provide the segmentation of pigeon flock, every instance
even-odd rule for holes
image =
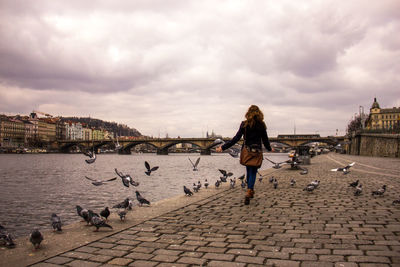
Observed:
[[[76,204],[76,211],[78,216],[89,226],[93,226],[96,232],[103,228],[113,229],[112,225],[110,225],[108,219],[112,212],[109,207],[105,207],[99,214],[90,209],[84,208]],[[140,183],[133,179],[131,175],[122,172],[115,168],[114,170],[118,177],[100,179],[83,176],[95,186],[100,186],[110,184],[120,177],[123,186],[128,188],[131,186],[138,187]],[[235,188],[237,179],[239,180],[241,188],[245,189],[247,185],[247,180],[244,174],[239,177],[234,177],[232,172],[222,169],[217,169],[221,175],[215,182],[215,188],[218,189],[222,183],[227,183],[229,178],[229,189]],[[134,206],[134,202],[131,198],[126,198],[121,202],[116,204],[112,207],[122,222],[126,220],[127,214]],[[300,166],[300,161],[295,157],[290,160],[277,163],[267,158],[266,159],[273,164],[272,168],[279,169],[285,164],[290,164],[292,169],[301,170],[300,175],[308,175],[308,169]],[[12,235],[8,232],[6,228],[0,225],[0,245],[9,248],[16,247]],[[29,240],[35,249],[39,249],[44,236],[36,227],[29,235]],[[56,213],[52,213],[50,217],[51,226],[55,233],[62,233],[62,220]],[[190,197],[199,192],[203,185],[199,179],[198,183],[193,183],[191,191],[186,185],[183,185],[184,195]],[[360,196],[364,191],[359,179],[348,184],[354,191],[354,196]],[[302,189],[308,193],[312,193],[319,188],[320,180],[313,180]],[[135,190],[136,200],[139,206],[150,206],[150,201],[145,198],[138,190]],[[341,172],[345,175],[350,173],[350,168],[355,165],[355,161],[345,166],[329,170],[335,172]],[[159,166],[151,166],[148,161],[144,161],[145,173],[148,176],[159,169]],[[384,185],[371,192],[372,196],[384,196],[388,186]],[[83,153],[90,158],[84,161],[90,165],[96,161],[96,153],[87,151]],[[273,176],[268,179],[275,190],[279,188],[279,181]],[[193,171],[198,171],[198,167],[200,162],[200,157],[194,162],[189,158]],[[290,178],[290,187],[295,187],[296,183],[296,179]],[[204,188],[207,189],[210,185],[207,179],[204,180]],[[258,173],[259,182],[262,183],[264,176]],[[400,204],[400,198],[391,202],[394,204]],[[236,157],[236,152],[232,152],[231,156]]]

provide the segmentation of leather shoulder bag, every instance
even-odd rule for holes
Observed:
[[[249,146],[245,144],[246,142],[246,128],[245,126],[244,143],[241,150],[240,157],[240,164],[246,166],[250,166],[259,168],[262,164],[263,159],[262,148],[261,148],[257,145],[253,146],[253,145]]]

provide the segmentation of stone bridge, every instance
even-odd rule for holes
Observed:
[[[168,149],[178,144],[192,144],[198,149],[202,155],[210,155],[212,149],[218,145],[214,142],[216,138],[157,138],[153,139],[145,138],[140,138],[132,140],[119,140],[119,144],[123,147],[118,152],[121,154],[131,154],[131,149],[140,144],[147,144],[153,146],[156,150],[158,155],[168,155]],[[344,140],[344,137],[323,137],[299,135],[299,136],[270,137],[270,143],[280,143],[291,147],[295,147],[309,143],[316,142],[325,143],[329,145],[335,145]],[[89,149],[89,150],[93,149],[97,150],[104,146],[113,146],[113,140],[84,141],[82,140],[64,140],[62,141],[58,141],[53,144],[53,148],[65,153],[69,152],[72,147],[79,147],[81,151]],[[231,140],[229,138],[222,139],[225,141]],[[240,140],[238,144],[242,144],[243,140]]]

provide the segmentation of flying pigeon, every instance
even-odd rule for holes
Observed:
[[[144,204],[150,205],[150,202],[144,198],[143,198],[139,192],[140,191],[135,191],[137,200],[138,200],[140,206],[142,206]]]
[[[96,154],[94,151],[92,152],[87,151],[89,152],[83,153],[87,156],[90,156],[88,157],[90,158],[85,160],[86,163],[91,164],[95,162],[96,158]]]
[[[122,179],[122,182],[125,187],[129,187],[129,185],[131,185],[137,187],[139,184],[139,182],[135,182],[129,174],[125,175],[121,172],[119,172],[115,167],[115,171],[118,176]]]
[[[147,170],[146,172],[145,170],[145,174],[149,176],[150,176],[151,172],[156,171],[159,167],[160,166],[156,166],[151,168],[149,163],[146,161],[145,162],[145,166]]]
[[[264,157],[264,158],[273,164],[275,164],[271,167],[277,169],[278,169],[282,167],[281,165],[285,164],[288,162],[286,161],[277,163],[271,160],[266,157]]]
[[[15,244],[12,237],[2,225],[0,225],[0,245],[6,246],[7,248],[11,248],[15,247]]]
[[[359,180],[356,180],[356,181],[349,184],[350,187],[356,188],[358,186],[359,182]]]
[[[198,171],[197,167],[200,161],[200,157],[198,158],[197,159],[195,163],[192,162],[190,158],[188,158],[193,167],[193,171]]]
[[[233,147],[231,147],[230,149],[229,147],[228,154],[234,158],[238,158],[239,157],[240,149]]]
[[[372,195],[374,195],[372,196],[377,195],[381,196],[385,193],[386,189],[386,185],[383,185],[382,188],[379,189],[375,191],[372,191]]]
[[[38,249],[40,245],[43,240],[44,239],[42,234],[41,234],[39,230],[36,229],[32,231],[30,235],[30,242],[34,245],[35,249]]]
[[[110,211],[108,207],[104,207],[106,208],[100,212],[100,216],[105,218],[107,220],[110,214]]]
[[[193,192],[185,186],[183,186],[184,192],[186,196],[192,196],[193,194]]]
[[[51,222],[53,229],[53,230],[62,231],[62,225],[60,217],[58,216],[54,213],[51,216]]]
[[[107,227],[112,229],[112,226],[106,223],[104,219],[101,218],[101,217],[94,213],[90,210],[89,211],[89,215],[91,219],[90,221],[92,226],[95,226],[96,228],[95,232],[97,232],[98,231],[100,227]]]
[[[117,177],[112,178],[107,180],[98,180],[91,178],[87,176],[85,176],[85,178],[93,182],[91,183],[96,186],[99,186],[107,183],[108,182],[113,181],[117,179]]]
[[[356,187],[356,191],[354,192],[354,196],[358,196],[361,195],[363,188],[362,190],[362,185],[360,184],[359,183]]]
[[[226,178],[231,176],[234,174],[231,172],[227,172],[226,170],[220,169],[219,170],[225,179]]]
[[[350,169],[353,165],[354,167],[355,162],[353,162],[347,165],[348,166],[332,169],[330,170],[333,171],[342,171],[344,175],[345,174],[348,174],[350,171]]]

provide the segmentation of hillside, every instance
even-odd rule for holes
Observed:
[[[133,128],[131,128],[126,125],[119,124],[115,122],[109,122],[98,119],[96,119],[88,117],[61,117],[62,122],[63,121],[67,121],[78,122],[83,123],[87,125],[91,128],[101,128],[113,133],[117,136],[132,136],[137,137],[141,136],[141,133],[137,130]]]

